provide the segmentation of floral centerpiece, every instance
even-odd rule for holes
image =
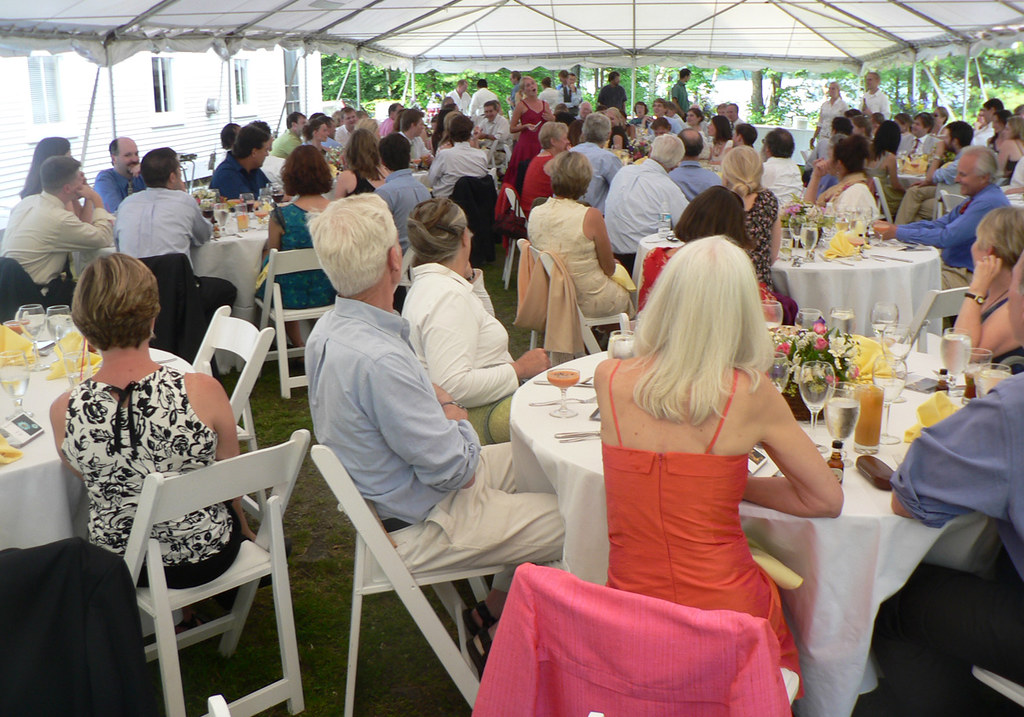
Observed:
[[[804,329],[782,329],[772,332],[776,351],[785,354],[792,364],[792,378],[783,394],[798,419],[809,418],[809,414],[800,398],[798,385],[795,379],[799,366],[805,362],[818,361],[830,364],[834,368],[836,382],[854,381],[858,379],[860,372],[856,362],[860,350],[859,346],[852,336],[837,329],[828,329],[824,320],[819,318],[810,330]]]
[[[820,208],[813,204],[802,202],[798,200],[794,200],[784,205],[780,210],[779,216],[782,226],[787,227],[799,225],[804,225],[810,223],[817,227],[826,226],[825,216]]]
[[[192,190],[192,196],[200,205],[205,200],[209,200],[215,203],[219,198],[219,191],[205,187],[200,187]]]
[[[636,137],[631,141],[629,150],[632,158],[635,161],[642,158],[648,157],[650,153],[650,146],[651,144],[649,136],[638,132]]]
[[[345,169],[344,150],[340,147],[332,147],[326,150],[325,157],[333,177]]]

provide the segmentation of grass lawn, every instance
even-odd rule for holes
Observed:
[[[289,566],[307,715],[342,715],[344,698],[355,534],[347,518],[338,512],[335,500],[310,459],[306,459],[285,517],[285,532],[295,543]],[[468,715],[470,710],[399,600],[392,593],[364,597],[355,714],[376,716],[434,715],[455,716]],[[271,590],[259,590],[235,656],[225,659],[216,652],[217,639],[182,650],[180,654],[188,714],[205,714],[205,700],[211,694],[223,693],[229,702],[280,677],[281,672]],[[290,401],[280,397],[276,363],[267,363],[251,397],[260,446],[269,446],[284,441],[296,428],[312,429],[305,388],[293,390]],[[515,312],[515,285],[506,291],[500,282],[504,256],[499,246],[499,260],[486,270],[486,281],[498,317],[510,331],[511,354],[516,357],[529,347],[529,333],[511,327]],[[162,709],[159,674],[155,662],[151,665],[155,689]],[[283,704],[265,714],[287,715]],[[233,373],[224,380],[230,387],[236,377]]]

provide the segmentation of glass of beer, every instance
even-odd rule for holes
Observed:
[[[577,416],[577,412],[572,410],[567,407],[567,389],[577,384],[580,379],[580,374],[578,370],[567,368],[555,368],[548,371],[546,375],[547,380],[554,386],[559,388],[561,392],[561,397],[560,404],[558,408],[550,412],[550,415],[557,418],[569,418]]]
[[[874,454],[878,452],[881,432],[881,424],[884,392],[882,388],[874,385],[860,384],[857,388],[856,394],[860,403],[860,415],[854,431],[854,449],[857,453],[866,454]]]

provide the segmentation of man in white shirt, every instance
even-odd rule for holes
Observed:
[[[795,147],[793,136],[786,129],[776,128],[764,136],[762,151],[764,158],[762,180],[762,186],[775,194],[781,207],[795,197],[802,198],[804,191],[800,168],[792,158]]]
[[[495,142],[504,143],[510,138],[510,127],[509,120],[500,114],[500,103],[496,100],[491,100],[484,105],[482,117],[477,121],[474,133],[477,140],[483,142]]]
[[[912,155],[931,155],[937,140],[931,133],[934,126],[934,118],[930,113],[922,112],[913,117],[910,127],[910,136],[905,143],[902,139],[899,151]]]
[[[997,98],[991,98],[982,105],[979,115],[984,120],[985,124],[975,130],[974,137],[972,141],[973,145],[987,146],[994,133],[992,121],[997,111],[1005,109],[1002,101]]]
[[[131,195],[121,203],[114,229],[115,242],[119,251],[138,258],[176,254],[183,254],[191,261],[191,250],[208,242],[212,235],[212,224],[202,216],[199,206],[188,193],[182,178],[180,165],[177,154],[173,149],[165,147],[150,151],[142,158],[141,173],[147,187],[145,191]],[[196,276],[204,311],[209,316],[221,306],[234,304],[237,290],[231,282],[221,278]]]
[[[613,252],[632,274],[638,244],[641,239],[658,231],[660,210],[664,207],[670,213],[672,226],[677,223],[688,202],[681,189],[668,175],[668,171],[674,169],[685,155],[682,141],[674,134],[667,134],[656,138],[652,144],[649,159],[643,163],[625,166],[615,176],[610,186],[605,205],[606,224]]]
[[[434,197],[449,197],[457,181],[463,177],[482,177],[488,173],[487,153],[473,146],[470,141],[473,128],[472,120],[464,116],[457,116],[451,121],[449,133],[454,146],[438,154],[430,168],[429,179]]]
[[[486,79],[479,79],[477,83],[478,90],[472,95],[469,107],[469,116],[474,120],[483,115],[485,104],[490,101],[498,101],[497,95],[488,89],[488,83]]]
[[[611,120],[600,112],[589,115],[584,121],[581,136],[581,143],[570,150],[587,156],[592,168],[592,177],[586,193],[583,198],[586,203],[604,213],[607,194],[612,181],[622,166],[621,160],[605,148],[611,133]]]
[[[457,84],[456,90],[450,93],[447,97],[452,99],[457,109],[463,114],[468,116],[470,111],[471,96],[468,92],[468,81],[464,79],[460,79]]]
[[[828,158],[829,140],[832,134],[832,118],[842,116],[849,108],[848,104],[841,96],[841,88],[838,82],[833,81],[828,84],[828,96],[822,104],[819,113],[819,119],[815,132],[810,141],[810,149],[815,150],[815,158]],[[817,139],[818,145],[817,150],[814,146]]]
[[[13,208],[0,248],[0,255],[16,260],[46,295],[48,304],[71,303],[74,287],[69,268],[70,252],[112,247],[114,217],[104,209],[101,197],[86,182],[78,161],[66,154],[46,159],[40,169],[42,192],[25,198]]]
[[[541,90],[538,95],[538,98],[547,103],[550,109],[562,102],[562,96],[560,92],[552,87],[551,77],[546,76],[541,78]]]
[[[866,91],[862,98],[860,108],[863,114],[870,115],[879,112],[887,118],[890,116],[890,101],[886,94],[879,89],[880,81],[880,76],[878,72],[870,71],[865,76],[865,85]]]
[[[341,110],[342,118],[342,123],[335,132],[335,140],[344,148],[347,144],[351,133],[354,132],[358,117],[355,109],[347,106]]]
[[[424,141],[425,131],[424,113],[416,109],[405,109],[399,117],[400,132],[409,140],[411,148],[411,161],[421,163],[426,166],[430,164],[433,158]]]

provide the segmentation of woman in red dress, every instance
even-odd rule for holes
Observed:
[[[539,130],[546,121],[554,121],[554,117],[545,101],[539,100],[537,85],[532,77],[527,76],[521,79],[520,88],[522,98],[515,107],[510,122],[510,132],[520,134],[511,156],[506,174],[503,181],[515,187],[520,163],[531,160],[540,152]]]
[[[798,673],[798,652],[784,619],[777,586],[752,559],[740,522],[739,502],[746,500],[790,514],[812,517],[838,516],[843,506],[843,490],[779,393],[764,376],[774,350],[763,320],[754,269],[746,252],[723,235],[689,242],[670,260],[654,288],[637,331],[636,359],[601,362],[594,376],[600,413],[610,547],[608,585],[702,609],[729,609],[768,619],[780,642],[781,666]],[[760,443],[783,472],[783,476],[748,476],[747,454]]]

